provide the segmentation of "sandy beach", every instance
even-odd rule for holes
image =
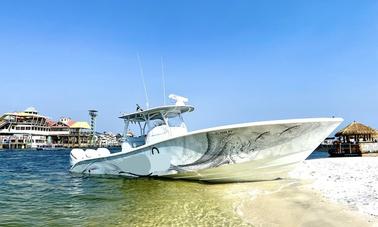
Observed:
[[[323,159],[307,160],[300,166],[290,173],[290,177],[299,179],[310,180],[312,183],[307,186],[310,188],[320,191],[323,196],[332,201],[339,203],[348,207],[352,210],[356,210],[361,213],[368,215],[373,219],[377,220],[378,216],[378,176],[377,172],[378,168],[378,157],[351,157],[347,158],[335,158]]]
[[[354,157],[352,158],[333,158],[309,160],[304,161],[301,165],[289,174],[290,178],[278,181],[253,183],[252,187],[247,190],[249,199],[244,198],[240,203],[235,205],[235,212],[247,222],[255,226],[351,226],[378,226],[378,185],[377,183],[378,157],[366,157],[358,158]]]

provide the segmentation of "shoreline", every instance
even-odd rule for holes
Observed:
[[[378,175],[376,171],[378,170],[378,157],[344,157],[340,158],[334,158],[306,160],[288,175],[293,178],[311,181],[307,188],[318,191],[326,198],[334,202],[347,206],[350,210],[355,210],[370,217],[376,221],[378,220]]]
[[[330,158],[306,160],[295,169],[288,174],[290,178],[271,182],[256,182],[248,186],[244,192],[239,191],[242,198],[239,203],[234,204],[234,212],[238,215],[246,222],[255,226],[352,226],[378,226],[378,183],[378,174],[375,172],[378,168],[378,157],[352,157],[350,158]]]
[[[349,209],[342,205],[331,201],[325,198],[318,192],[307,188],[308,183],[297,180],[280,180],[282,181],[254,183],[258,185],[249,190],[240,203],[236,204],[234,208],[236,214],[242,218],[246,222],[254,226],[315,226],[313,227],[334,226],[352,227],[359,226],[376,226],[377,222],[370,219],[365,215]]]

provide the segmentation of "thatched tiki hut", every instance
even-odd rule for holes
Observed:
[[[377,135],[377,131],[375,129],[354,121],[343,129],[336,133],[336,136],[340,139],[334,143],[334,148],[329,150],[329,154],[332,156],[338,156],[355,155],[359,156],[366,152],[375,152],[378,148],[378,143],[375,143],[375,136]]]
[[[340,138],[339,139],[341,143],[351,143],[370,142],[374,142],[374,138],[377,134],[378,132],[374,129],[355,121],[350,124],[338,132],[337,131],[336,136]]]

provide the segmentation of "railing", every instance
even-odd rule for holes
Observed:
[[[0,128],[4,126],[10,122],[6,121],[1,121],[0,124]]]
[[[341,144],[335,144],[333,148],[328,151],[331,156],[361,156],[361,152],[359,144],[343,143],[344,144],[339,143]]]

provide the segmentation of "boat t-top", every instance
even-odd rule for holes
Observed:
[[[172,105],[163,106],[142,110],[139,106],[136,112],[119,116],[125,121],[124,138],[121,152],[111,153],[105,148],[83,150],[74,148],[71,152],[71,172],[83,174],[109,176],[142,177],[160,177],[176,179],[197,180],[212,182],[229,182],[270,180],[286,177],[288,172],[309,156],[312,152],[344,119],[338,118],[314,118],[255,122],[230,125],[189,132],[183,119],[183,114],[194,111],[194,107],[186,104],[188,99],[175,95],[168,96],[176,103]],[[132,133],[129,129],[131,125],[137,126],[139,132]]]

